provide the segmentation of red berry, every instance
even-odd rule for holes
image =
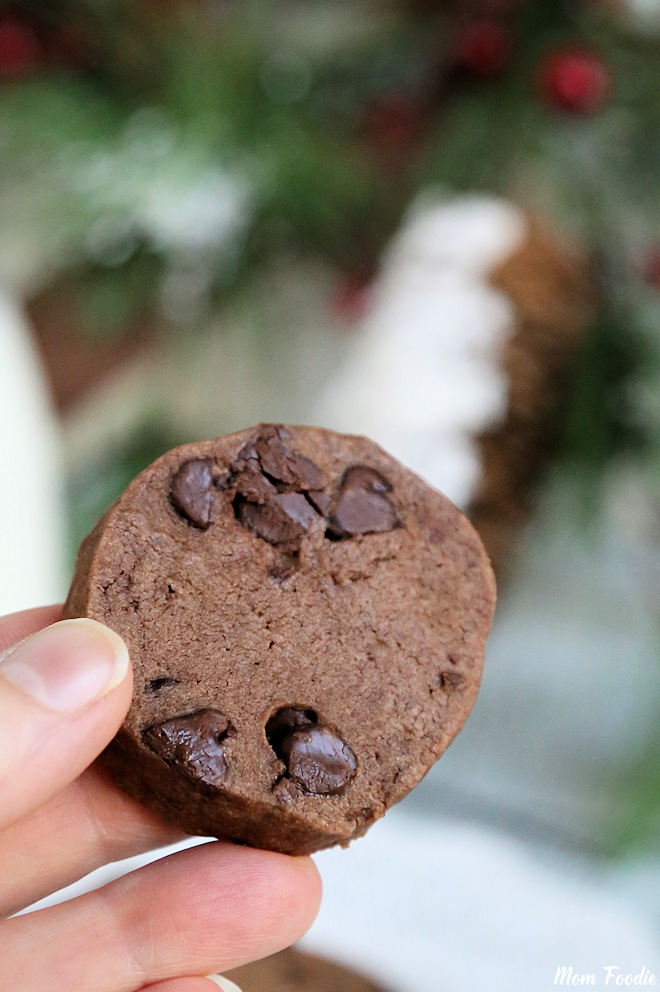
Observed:
[[[348,277],[336,287],[330,301],[330,310],[333,317],[339,322],[346,325],[351,325],[357,323],[365,316],[368,309],[370,298],[370,281],[363,277],[353,275]]]
[[[36,67],[41,59],[41,47],[38,37],[29,23],[15,16],[8,15],[0,19],[0,77],[15,78],[22,76]]]
[[[367,107],[364,123],[364,129],[368,142],[379,150],[387,152],[399,152],[406,151],[414,145],[422,130],[422,115],[419,107],[409,97],[395,93],[376,99]]]
[[[660,292],[660,247],[654,247],[648,254],[643,267],[643,276],[645,283],[654,289]]]
[[[454,51],[453,65],[483,79],[492,79],[502,74],[509,65],[513,46],[511,33],[506,26],[488,18],[482,18],[466,25],[459,33]]]
[[[585,114],[594,112],[603,104],[610,90],[611,78],[609,70],[595,52],[579,49],[564,49],[547,57],[541,69],[541,83],[542,91],[553,107],[577,114]]]

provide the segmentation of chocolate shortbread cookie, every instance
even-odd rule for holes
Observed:
[[[367,439],[311,428],[262,425],[252,430],[171,450],[138,476],[83,542],[65,610],[66,617],[91,616],[119,632],[129,647],[135,674],[134,700],[124,725],[101,759],[119,786],[189,833],[218,836],[285,853],[306,853],[355,838],[418,783],[460,729],[476,697],[495,596],[493,575],[477,534],[455,506]]]

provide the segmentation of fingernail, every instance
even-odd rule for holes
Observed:
[[[128,649],[118,634],[94,620],[84,618],[61,621],[27,638],[0,655],[0,675],[45,707],[59,712],[74,712],[109,692],[123,681],[129,665]]]
[[[241,990],[235,983],[220,975],[210,975],[206,977],[225,992],[241,992]]]

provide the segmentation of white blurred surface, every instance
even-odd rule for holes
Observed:
[[[63,552],[64,516],[57,433],[54,418],[47,399],[46,388],[24,316],[18,304],[0,286],[0,464],[2,471],[0,496],[0,615],[57,601],[63,594]]]
[[[396,809],[350,849],[323,852],[315,857],[324,879],[324,901],[319,918],[301,946],[340,959],[375,976],[396,992],[519,992],[544,992],[553,988],[558,966],[572,966],[575,972],[596,974],[604,986],[604,966],[616,964],[625,972],[638,973],[644,966],[660,977],[660,946],[651,919],[617,888],[615,874],[595,869],[582,861],[532,850],[518,841],[485,828],[449,822],[425,823]]]

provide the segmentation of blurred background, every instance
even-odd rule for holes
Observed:
[[[327,902],[303,947],[365,972],[392,992],[550,989],[560,965],[600,977],[612,963],[624,973],[660,972],[660,710],[658,601],[660,572],[660,0],[53,0],[0,2],[0,549],[0,613],[63,598],[80,540],[137,471],[171,446],[269,421],[316,424],[371,436],[455,500],[479,528],[497,570],[499,602],[479,700],[459,739],[413,794],[352,849],[319,855]]]

